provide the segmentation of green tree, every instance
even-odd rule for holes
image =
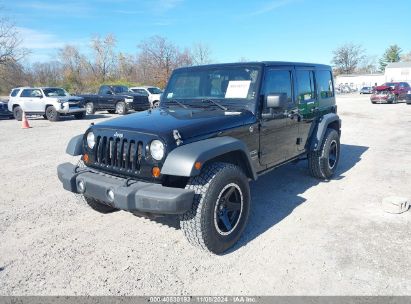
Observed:
[[[399,62],[400,61],[402,49],[397,45],[396,44],[388,47],[383,55],[383,57],[379,60],[380,66],[380,70],[383,71],[384,71],[388,63],[397,62]]]

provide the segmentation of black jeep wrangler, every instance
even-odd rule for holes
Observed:
[[[180,226],[188,240],[195,245],[215,253],[221,253],[231,247],[240,237],[246,225],[250,210],[250,199],[249,180],[256,180],[260,174],[291,161],[308,158],[309,171],[317,178],[328,179],[335,173],[340,155],[341,122],[337,114],[331,68],[325,65],[302,63],[278,62],[219,64],[176,69],[172,74],[158,108],[111,120],[91,126],[84,134],[74,137],[68,145],[66,153],[75,156],[81,156],[85,166],[77,166],[70,163],[58,165],[58,175],[65,189],[83,195],[90,207],[100,212],[106,213],[120,209],[148,216],[174,214],[180,215]]]

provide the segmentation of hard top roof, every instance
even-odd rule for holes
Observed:
[[[247,62],[225,63],[221,63],[204,65],[196,66],[184,67],[176,69],[176,70],[193,69],[200,67],[201,68],[213,67],[217,67],[228,66],[226,67],[235,66],[262,66],[260,67],[267,66],[299,66],[310,67],[321,68],[329,70],[331,70],[331,66],[323,64],[309,63],[297,62],[275,61],[263,61],[259,62]]]

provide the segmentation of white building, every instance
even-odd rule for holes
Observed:
[[[376,73],[378,74],[360,74],[344,75],[340,75],[335,78],[335,87],[337,88],[343,86],[347,86],[351,88],[351,89],[355,89],[359,90],[363,87],[370,87],[383,84],[385,82],[385,78],[384,74],[380,73]]]
[[[372,74],[360,74],[344,75],[340,75],[335,78],[335,87],[337,88],[341,86],[347,86],[352,89],[356,89],[358,90],[365,86],[370,86],[381,85],[386,82],[409,82],[411,85],[411,62],[398,62],[394,63],[390,63],[386,66],[384,74],[380,73]]]
[[[411,62],[397,62],[395,63],[390,63],[386,66],[385,71],[385,81],[388,82],[409,82],[411,85]]]

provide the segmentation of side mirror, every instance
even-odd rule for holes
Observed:
[[[280,108],[282,109],[287,108],[287,102],[288,104],[287,98],[287,94],[285,93],[281,93],[279,94],[268,94],[266,97],[266,107],[270,109]]]

